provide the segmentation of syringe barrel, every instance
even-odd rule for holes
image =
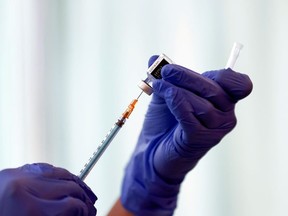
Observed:
[[[124,112],[118,119],[118,120],[113,126],[102,141],[100,145],[99,145],[97,149],[89,159],[88,163],[85,164],[78,177],[82,180],[84,180],[93,168],[99,159],[120,130],[133,111],[137,102],[138,102],[138,99],[134,99],[128,106]]]
[[[80,173],[78,177],[82,180],[84,180],[93,168],[106,149],[117,134],[121,128],[121,127],[124,123],[120,125],[118,120],[118,122],[114,124],[114,125],[101,143],[99,147],[97,149],[93,154],[93,155],[89,160],[87,164],[86,163],[84,167],[80,172]]]

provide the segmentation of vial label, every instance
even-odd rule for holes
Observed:
[[[160,79],[162,78],[161,74],[161,70],[163,66],[169,64],[169,62],[163,58],[160,63],[159,62],[155,68],[154,68],[150,74],[156,79]]]

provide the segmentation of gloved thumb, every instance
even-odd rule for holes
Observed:
[[[150,67],[155,61],[159,56],[160,55],[155,55],[151,56],[148,62],[148,67]]]

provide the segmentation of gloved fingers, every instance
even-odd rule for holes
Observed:
[[[53,200],[41,199],[34,202],[39,204],[34,208],[40,209],[38,210],[43,212],[42,213],[41,215],[47,215],[47,212],[49,212],[49,215],[74,216],[95,216],[97,211],[96,212],[96,208],[92,205],[87,206],[83,201],[76,198],[70,197],[64,197],[61,199],[57,200]]]
[[[177,86],[185,89],[194,93],[200,97],[204,98],[209,101],[217,108],[223,111],[231,110],[234,106],[234,102],[230,96],[226,93],[220,85],[212,80],[197,73],[191,70],[181,66],[173,64],[168,64],[163,67],[161,73],[164,80],[169,82]]]
[[[50,199],[58,199],[62,197],[63,195],[68,196],[74,197],[80,199],[84,201],[89,200],[91,201],[89,197],[88,197],[86,193],[76,182],[67,180],[48,179],[42,178],[41,177],[34,181],[33,187],[30,188],[31,191],[32,189],[35,193],[39,193],[43,198]],[[25,180],[23,180],[23,183],[25,183]]]
[[[47,178],[36,173],[33,173],[35,166],[33,166],[32,172],[27,171],[32,167],[28,165],[24,167],[24,171],[20,169],[8,169],[3,171],[2,174],[7,177],[0,179],[5,180],[3,185],[5,192],[3,192],[5,195],[5,202],[11,203],[15,203],[15,205],[20,207],[23,203],[27,206],[24,212],[31,211],[28,209],[37,209],[45,211],[45,213],[50,212],[50,208],[45,210],[45,205],[41,205],[42,202],[47,202],[57,204],[65,202],[62,200],[69,199],[76,200],[81,206],[85,205],[89,212],[95,212],[94,203],[81,187],[75,182],[70,180],[62,180],[50,178]],[[6,210],[10,212],[14,212],[14,210],[9,208],[9,206],[6,206]],[[63,210],[62,203],[58,208],[59,212]],[[38,214],[34,213],[30,215],[48,215],[46,214]],[[69,216],[72,214],[60,214]],[[59,215],[57,214],[50,214],[53,215]]]
[[[54,178],[62,180],[69,180],[77,183],[85,192],[94,204],[97,199],[96,195],[94,194],[88,185],[84,183],[81,179],[68,171],[68,170],[62,168],[56,167],[51,166],[49,171],[49,168],[45,169],[42,168],[42,170],[46,172],[42,174],[46,177],[53,178]],[[46,164],[40,164],[41,167],[45,167],[48,165]]]
[[[73,180],[73,174],[72,174],[68,171],[66,169],[55,167],[52,165],[45,163],[35,163],[31,164],[27,164],[20,167],[18,169],[24,172],[31,173],[32,175],[32,173],[43,176],[43,177],[57,179],[67,179]]]
[[[80,208],[83,204],[85,204],[87,209],[90,211],[95,208],[94,207],[95,200],[92,200],[89,196],[76,182],[72,181],[59,180],[47,179],[43,179],[42,182],[40,180],[36,182],[35,183],[33,187],[33,188],[29,190],[31,191],[35,190],[35,194],[36,192],[42,189],[41,194],[39,194],[39,198],[41,196],[42,199],[47,200],[51,200],[60,201],[62,202],[63,197],[76,201],[80,204]]]
[[[208,78],[216,82],[233,98],[237,101],[244,98],[250,94],[253,88],[253,84],[248,75],[236,72],[229,68],[224,70],[210,71],[206,72],[202,74],[203,76]]]
[[[165,104],[165,100],[162,100],[164,99],[155,94],[152,94],[152,96],[151,103],[155,106],[160,106],[164,104]],[[153,88],[154,90],[154,87]]]
[[[162,98],[160,99],[164,102],[161,104],[157,103],[153,103],[153,99],[150,103],[147,111],[145,117],[145,119],[142,132],[143,133],[147,136],[156,136],[154,135],[160,136],[166,133],[173,127],[178,123],[173,114],[171,114],[169,107],[167,107],[165,100]],[[154,127],[155,124],[157,124],[157,127]],[[157,94],[153,94],[154,97]],[[156,96],[160,98],[158,95]]]
[[[97,197],[93,192],[90,187],[77,176],[73,175],[74,176],[74,180],[85,192],[90,199],[93,204],[96,202],[97,198]]]
[[[155,94],[159,95],[165,99],[166,103],[170,110],[186,132],[190,132],[196,128],[199,128],[199,126],[203,126],[209,129],[221,128],[230,129],[234,128],[236,122],[236,118],[233,111],[224,112],[214,107],[212,103],[204,98],[202,98],[192,92],[182,88],[175,86],[168,82],[162,80],[154,82],[154,88]],[[195,126],[191,127],[191,124]]]
[[[19,169],[30,174],[34,174],[38,176],[40,181],[36,181],[35,184],[40,184],[38,189],[41,191],[41,189],[46,180],[48,186],[43,189],[47,189],[47,193],[42,194],[52,195],[53,194],[55,199],[59,196],[64,192],[68,194],[70,193],[74,193],[74,196],[78,195],[84,199],[84,200],[88,199],[93,203],[95,203],[97,199],[96,195],[92,191],[87,185],[76,176],[71,173],[65,169],[52,166],[52,165],[44,163],[36,163],[32,164],[27,164],[17,169]],[[48,193],[50,189],[52,191],[56,193],[49,193]]]
[[[27,216],[44,216],[42,215],[51,216],[59,215],[64,216],[95,216],[97,212],[95,206],[87,206],[80,200],[74,198],[68,197],[64,197],[60,200],[44,200],[40,198],[36,197],[31,198],[30,196],[26,196],[19,199],[15,199],[15,198],[11,201],[4,200],[5,204],[5,208],[0,208],[1,213],[6,216],[7,215],[12,216],[16,215]]]

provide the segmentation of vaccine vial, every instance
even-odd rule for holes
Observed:
[[[151,95],[153,92],[152,84],[153,80],[162,78],[161,74],[161,70],[163,66],[169,64],[173,63],[171,59],[164,54],[161,54],[155,61],[147,70],[147,77],[145,80],[141,80],[139,84],[138,85],[139,88],[143,90],[146,94]]]

